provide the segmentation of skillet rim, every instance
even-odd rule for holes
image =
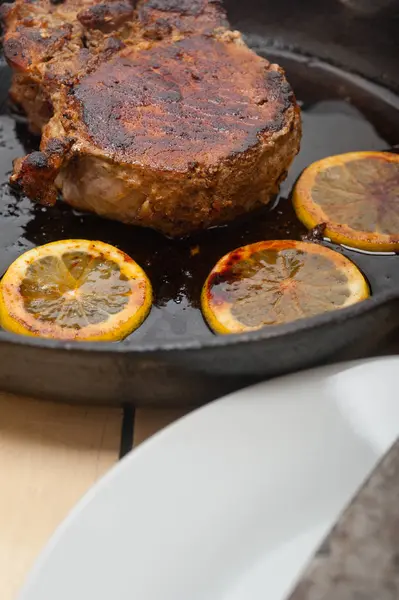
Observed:
[[[210,349],[242,344],[254,343],[271,339],[287,337],[343,322],[364,314],[371,313],[378,308],[395,300],[399,301],[399,286],[373,294],[367,299],[345,308],[326,312],[310,318],[299,319],[283,325],[265,327],[259,330],[245,333],[222,335],[214,334],[202,339],[191,337],[181,341],[177,340],[163,343],[141,343],[128,339],[117,342],[79,342],[55,340],[37,337],[20,335],[5,331],[0,328],[0,343],[15,347],[25,346],[60,352],[72,352],[115,355],[132,354],[136,355],[160,352],[191,351]],[[303,62],[311,61],[316,65],[321,64],[333,73],[363,79],[361,73],[345,70],[341,66],[320,57],[312,56],[285,48],[272,47],[273,52],[278,56],[288,57],[295,55],[296,60]],[[387,102],[386,91],[393,95],[387,99],[397,108],[398,94],[379,79],[375,80],[365,79],[374,86],[374,94],[384,92],[384,98]],[[255,44],[251,46],[255,52],[266,49]],[[5,65],[1,62],[2,56],[0,51],[0,67]]]
[[[317,329],[343,322],[364,314],[371,313],[378,308],[395,300],[399,301],[399,286],[370,296],[369,298],[345,308],[326,312],[310,318],[299,319],[286,324],[268,327],[255,331],[245,333],[224,335],[214,335],[208,339],[200,340],[193,337],[180,341],[173,341],[162,344],[146,343],[138,343],[133,340],[124,340],[120,342],[68,342],[37,337],[20,335],[0,330],[0,344],[5,343],[12,346],[25,346],[53,350],[60,352],[73,352],[116,355],[123,354],[146,354],[159,352],[186,351],[202,350],[263,341],[270,339],[288,337],[295,334]]]

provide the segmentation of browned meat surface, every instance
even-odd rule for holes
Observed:
[[[54,96],[59,90],[60,85],[73,83],[75,76],[88,67],[89,60],[108,48],[108,54],[117,49],[121,43],[120,39],[125,32],[123,26],[128,21],[133,19],[133,8],[129,0],[104,4],[97,0],[17,0],[12,4],[2,4],[1,11],[6,31],[3,43],[4,54],[14,73],[10,94],[13,101],[24,109],[28,117],[31,130],[38,134],[52,115]],[[100,30],[106,28],[102,23],[110,21],[115,30],[112,37]],[[102,18],[97,14],[97,28],[94,27],[94,17],[90,20],[90,11],[100,11],[103,7]],[[105,12],[108,5],[111,14]]]
[[[130,0],[99,2],[92,0],[65,0],[60,4],[52,4],[46,0],[17,0],[5,17],[7,31],[4,43],[5,54],[15,73],[12,96],[27,112],[32,129],[42,129],[41,151],[16,161],[13,181],[21,185],[27,196],[50,205],[61,191],[65,201],[76,207],[126,222],[155,228],[169,235],[179,235],[227,221],[262,204],[266,204],[275,193],[299,147],[300,135],[299,109],[282,70],[254,53],[244,43],[239,33],[229,31],[219,0],[145,0],[134,7]]]

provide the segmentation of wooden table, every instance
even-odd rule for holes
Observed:
[[[101,408],[96,409],[41,402],[0,393],[0,600],[14,600],[25,577],[39,553],[57,526],[81,497],[122,455],[154,433],[182,415],[183,411],[171,410],[129,410]]]

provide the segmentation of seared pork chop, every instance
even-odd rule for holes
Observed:
[[[299,147],[300,135],[300,115],[294,96],[281,69],[258,56],[245,45],[239,33],[229,31],[219,2],[210,0],[143,0],[135,9],[127,2],[86,3],[65,0],[61,11],[56,4],[50,18],[56,18],[58,31],[68,24],[71,31],[57,49],[40,53],[34,43],[24,55],[24,64],[19,54],[10,57],[10,43],[22,35],[15,23],[20,23],[18,9],[7,15],[8,32],[5,39],[5,52],[10,63],[24,76],[35,77],[36,103],[22,102],[13,86],[13,97],[27,110],[32,126],[39,127],[47,120],[42,110],[39,118],[36,110],[43,98],[52,117],[44,126],[40,151],[16,162],[12,180],[20,185],[28,196],[46,204],[53,204],[60,190],[65,201],[76,207],[128,223],[152,227],[172,236],[181,235],[230,220],[269,201],[275,193]],[[29,0],[17,0],[21,7],[26,11]],[[67,13],[69,20],[63,24],[59,22]],[[38,0],[44,11],[47,0]],[[50,38],[60,36],[51,29]]]

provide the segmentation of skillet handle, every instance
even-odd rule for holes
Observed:
[[[389,600],[399,598],[399,458],[399,438],[387,453],[340,519],[313,559],[289,600],[347,600],[357,598],[365,600]]]

